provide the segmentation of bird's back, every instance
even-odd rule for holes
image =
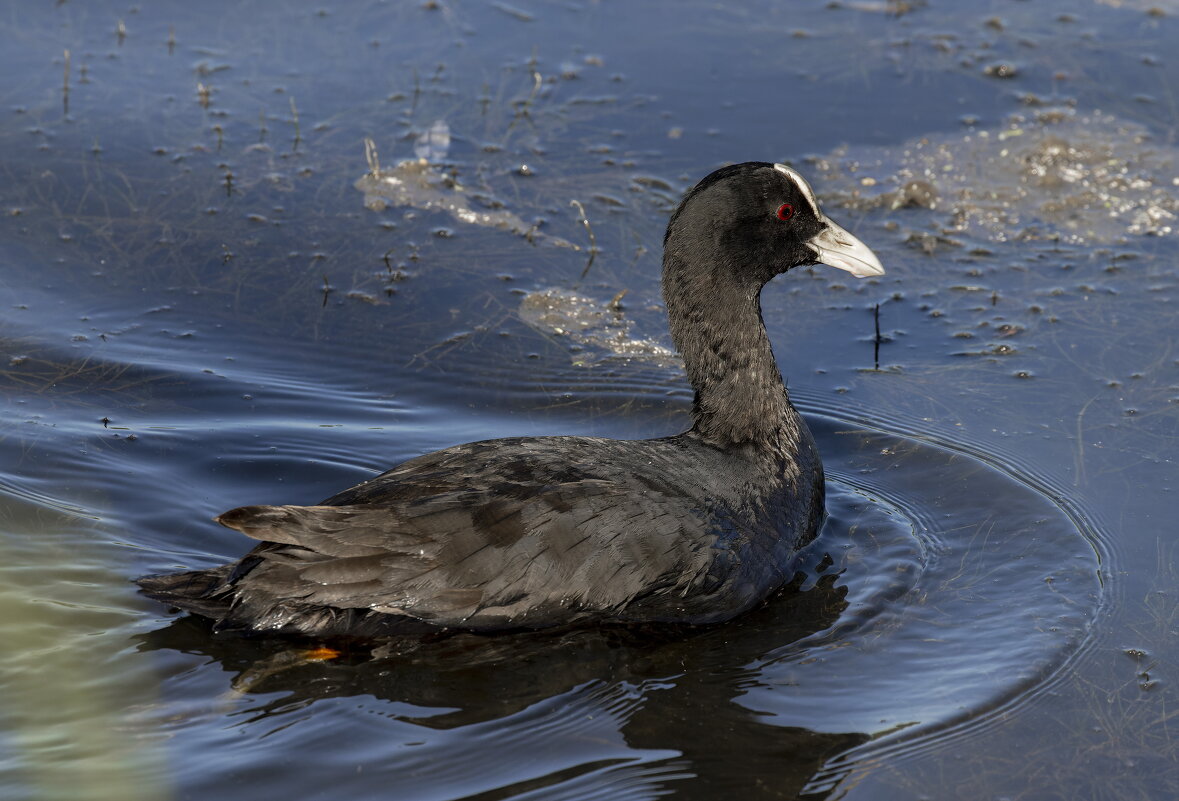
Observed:
[[[582,437],[511,438],[460,445],[414,459],[313,506],[247,506],[227,512],[219,521],[263,542],[233,566],[189,574],[183,585],[160,583],[171,577],[150,577],[143,583],[148,594],[218,620],[221,627],[314,635],[394,632],[429,626],[489,630],[542,627],[588,621],[662,620],[697,623],[726,619],[740,613],[786,579],[790,556],[812,532],[821,508],[821,485],[797,487],[765,460],[704,445],[690,435],[653,440],[623,441]]]

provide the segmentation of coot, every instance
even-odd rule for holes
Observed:
[[[759,603],[789,578],[795,553],[815,536],[824,514],[824,472],[811,434],[788,398],[761,319],[760,290],[771,278],[796,266],[822,262],[861,277],[884,274],[871,250],[824,215],[810,186],[795,170],[780,164],[750,162],[717,169],[689,191],[670,219],[664,241],[663,288],[671,331],[695,393],[692,428],[676,436],[632,442],[581,436],[507,438],[459,445],[413,459],[313,506],[245,506],[222,514],[217,521],[262,543],[228,566],[138,579],[145,594],[214,621],[218,629],[312,636],[373,636],[442,628],[484,631],[617,622],[706,624],[730,619]]]

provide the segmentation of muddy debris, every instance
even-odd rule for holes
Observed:
[[[549,288],[528,293],[522,297],[518,312],[521,319],[535,329],[547,335],[567,338],[570,342],[598,353],[597,357],[581,349],[578,354],[578,363],[591,364],[606,358],[618,358],[639,360],[660,367],[680,367],[680,357],[671,349],[649,339],[638,338],[633,334],[634,322],[625,315],[620,292],[613,301],[603,302],[562,288]]]
[[[535,242],[541,241],[558,247],[579,250],[577,246],[561,238],[544,234],[538,230],[540,223],[529,223],[507,209],[487,206],[478,202],[479,193],[461,184],[455,174],[423,157],[403,160],[390,167],[381,167],[373,140],[366,140],[366,152],[370,169],[354,183],[355,188],[363,193],[365,207],[374,211],[382,211],[390,207],[406,207],[424,211],[443,211],[460,223],[507,231]],[[436,124],[420,138],[415,146],[417,152],[437,158],[449,147],[450,133]]]
[[[1040,239],[1087,245],[1117,242],[1133,236],[1171,236],[1179,225],[1179,148],[1155,141],[1143,126],[1100,112],[1082,115],[1067,107],[1014,115],[999,127],[915,139],[895,147],[842,149],[812,160],[825,199],[855,211],[916,209],[930,212],[930,227],[940,238],[957,233],[998,242]]]

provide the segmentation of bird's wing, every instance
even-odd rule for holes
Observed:
[[[683,595],[700,588],[713,561],[703,510],[689,509],[682,494],[633,473],[609,478],[565,464],[556,481],[544,482],[541,473],[553,473],[552,465],[538,466],[534,459],[514,462],[501,452],[496,462],[496,480],[475,491],[470,475],[448,475],[428,469],[393,472],[317,506],[246,506],[224,514],[219,521],[265,543],[245,557],[231,579],[238,603],[250,606],[249,613],[273,626],[285,615],[307,607],[361,608],[428,621],[433,625],[484,628],[542,626],[579,615],[606,615],[651,594]],[[257,607],[274,600],[269,614]]]

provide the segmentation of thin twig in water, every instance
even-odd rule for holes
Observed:
[[[64,67],[63,90],[63,113],[68,115],[68,108],[70,88],[71,56],[70,50],[68,48],[64,50]]]
[[[881,342],[880,321],[880,305],[878,302],[874,307],[875,332],[874,343],[874,369],[878,371],[880,369],[879,364],[879,351]]]
[[[366,158],[370,172],[373,177],[379,177],[380,171],[380,166],[378,152],[374,141],[367,136],[364,140]]]
[[[516,107],[513,123],[520,118],[530,119],[530,109],[543,84],[543,77],[537,68],[538,60],[535,48],[532,55],[527,64],[533,83],[531,90],[527,98],[521,101],[516,101],[512,104]]]
[[[578,280],[584,279],[588,273],[598,252],[598,248],[596,244],[596,238],[593,231],[583,206],[577,199],[571,200],[571,205],[577,208],[582,222],[588,233],[590,242],[589,253],[589,258]]]
[[[1098,396],[1093,396],[1082,407],[1077,415],[1076,420],[1074,463],[1074,486],[1080,486],[1086,482],[1086,466],[1084,449],[1085,433],[1083,421],[1085,414],[1093,403],[1098,400]]]
[[[534,100],[543,82],[543,78],[539,71],[533,67],[531,71],[531,76],[533,79],[533,86],[529,95],[525,100],[518,103],[515,119],[523,118],[531,120],[530,111]]]
[[[491,100],[490,95],[490,85],[486,81],[483,85],[482,93],[480,97],[481,115],[485,117],[487,113]]]
[[[290,95],[290,105],[293,119],[294,129],[293,150],[298,150],[298,147],[302,140],[300,130],[300,121],[298,112],[294,98]]]

